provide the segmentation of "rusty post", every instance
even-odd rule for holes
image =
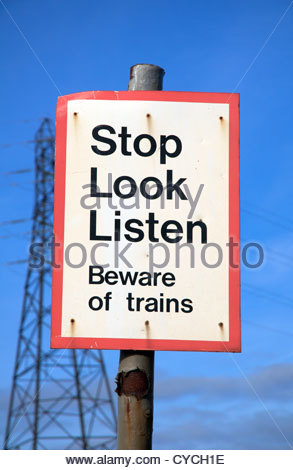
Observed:
[[[118,449],[132,450],[148,450],[152,448],[153,412],[153,392],[154,370],[154,351],[127,351],[120,351],[120,357],[118,374],[116,379],[117,385],[116,391],[118,395]],[[147,64],[138,64],[131,67],[130,72],[129,90],[162,90],[163,77],[165,72],[159,66]]]

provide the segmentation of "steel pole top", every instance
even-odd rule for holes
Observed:
[[[163,79],[165,72],[162,68],[156,65],[150,64],[137,64],[132,66],[130,70],[130,77],[128,89],[131,90],[141,90],[145,91],[152,90],[162,90],[163,86]]]

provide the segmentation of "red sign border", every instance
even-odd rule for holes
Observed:
[[[60,244],[60,268],[53,268],[52,281],[51,348],[106,349],[135,350],[163,350],[186,351],[233,352],[241,352],[240,291],[240,195],[239,174],[240,170],[239,159],[239,93],[230,93],[183,92],[165,91],[87,91],[58,97],[56,116],[55,182],[54,215],[54,230],[55,242]],[[184,102],[215,103],[229,104],[229,239],[238,244],[234,252],[234,262],[238,264],[238,268],[229,267],[229,341],[208,341],[112,338],[61,337],[62,309],[63,267],[64,239],[65,187],[66,169],[67,115],[67,104],[70,100],[94,100],[132,100],[155,101]]]

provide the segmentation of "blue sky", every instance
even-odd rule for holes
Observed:
[[[6,0],[5,4],[13,20],[0,2],[1,78],[0,152],[1,156],[0,193],[1,209],[0,223],[1,261],[1,342],[2,350],[0,399],[2,432],[15,356],[25,273],[24,265],[6,265],[7,262],[26,258],[29,241],[30,221],[17,225],[1,225],[3,221],[31,217],[33,198],[33,174],[6,174],[19,169],[33,167],[33,146],[29,143],[44,116],[54,118],[57,95],[89,90],[127,90],[130,66],[136,63],[153,63],[165,68],[164,90],[240,92],[241,145],[241,237],[243,242],[253,241],[263,244],[266,262],[257,270],[242,268],[242,354],[156,352],[154,442],[154,448],[176,449],[217,448],[245,449],[254,448],[288,449],[293,445],[293,411],[290,390],[293,384],[292,320],[293,230],[292,201],[293,140],[292,135],[293,7],[287,10],[290,1],[174,1],[150,0],[147,4],[113,1],[23,1]],[[105,355],[107,369],[112,382],[118,365],[118,352],[107,351]]]

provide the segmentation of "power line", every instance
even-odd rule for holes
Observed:
[[[254,286],[247,283],[242,283],[242,286],[244,290],[245,291],[252,294],[260,297],[267,298],[278,303],[288,306],[293,308],[293,298],[292,298],[272,292],[263,288]]]
[[[7,172],[3,172],[0,174],[4,176],[15,175],[27,173],[30,173],[34,170],[31,168],[24,168],[26,169],[22,169],[12,170]]]
[[[276,328],[275,328],[267,324],[259,324],[249,320],[243,319],[242,321],[247,324],[253,326],[257,328],[264,329],[277,333],[282,335],[291,336],[292,338],[293,334],[289,331],[284,330]]]
[[[13,225],[27,222],[33,220],[30,218],[24,218],[22,219],[13,219],[6,221],[4,221],[0,222],[0,226],[9,225]]]
[[[292,226],[288,224],[280,223],[280,217],[279,215],[278,218],[279,220],[275,220],[274,217],[267,216],[262,214],[262,212],[258,212],[251,210],[243,208],[242,210],[241,208],[241,212],[245,213],[254,217],[259,218],[263,220],[268,223],[273,224],[271,225],[277,226],[285,230],[292,232],[293,230],[293,226]]]

